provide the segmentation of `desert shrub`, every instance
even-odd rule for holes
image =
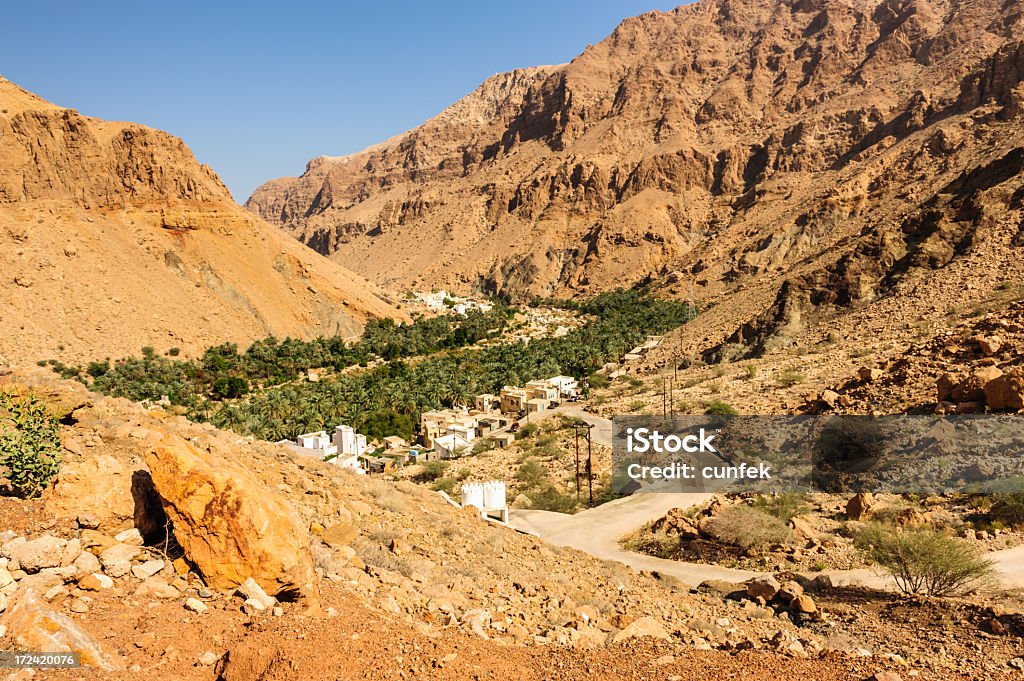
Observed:
[[[681,540],[678,535],[671,536],[663,532],[652,532],[646,527],[626,538],[623,542],[623,547],[631,551],[670,560],[679,551]]]
[[[531,437],[538,432],[539,428],[538,424],[527,424],[519,429],[517,435],[517,439],[522,440],[527,439]]]
[[[608,387],[610,380],[604,374],[591,374],[588,379],[588,384],[591,388],[595,388],[599,389]]]
[[[793,369],[788,369],[781,373],[778,378],[778,384],[782,387],[791,387],[804,381],[805,379],[803,374]]]
[[[707,404],[705,408],[705,414],[709,415],[726,416],[737,415],[738,411],[733,407],[727,403],[720,400],[715,400]]]
[[[758,372],[758,367],[753,364],[745,364],[746,380],[753,380],[756,376]]]
[[[735,506],[723,511],[712,519],[710,523],[711,534],[720,541],[747,550],[759,550],[774,544],[782,544],[792,539],[792,532],[784,521],[761,510],[746,506]]]
[[[0,391],[0,471],[8,480],[15,493],[23,497],[37,497],[44,491],[59,471],[62,455],[58,421],[34,395],[21,395]]]
[[[1024,526],[1024,478],[1015,477],[1006,481],[997,492],[992,495],[989,514],[992,521],[999,522],[1011,527]]]
[[[985,586],[994,574],[993,563],[982,557],[976,549],[967,543],[944,533],[928,529],[899,531],[878,523],[870,523],[855,539],[856,546],[864,552],[870,560],[880,565],[892,574],[899,589],[905,593],[938,596],[954,595]]]
[[[532,501],[531,509],[564,513],[569,513],[575,510],[576,503],[574,494],[564,493],[552,484],[545,484],[528,490],[527,495]]]
[[[425,462],[422,466],[422,471],[416,476],[417,482],[426,483],[432,482],[444,476],[445,473],[449,466],[449,462],[438,460]]]
[[[803,494],[791,492],[760,496],[754,501],[754,507],[777,518],[787,521],[796,516],[807,512],[810,508]]]

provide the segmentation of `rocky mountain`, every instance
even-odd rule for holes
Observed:
[[[878,310],[876,331],[903,326],[920,311],[976,301],[1001,280],[1021,277],[1024,84],[1024,16],[1019,3],[989,0],[703,0],[666,13],[654,12],[625,20],[614,33],[567,64],[500,74],[423,126],[355,155],[312,160],[301,177],[273,180],[255,191],[246,207],[333,258],[385,286],[476,289],[518,297],[575,295],[642,282],[713,308],[679,345],[708,359],[762,354],[774,341],[854,309]]]
[[[176,346],[185,352],[227,341],[243,343],[268,335],[357,334],[367,317],[402,316],[368,282],[311,251],[237,206],[213,170],[198,163],[181,139],[141,125],[100,121],[47,102],[0,78],[0,319],[0,364],[55,358],[77,360],[136,353],[145,345],[162,352]]]

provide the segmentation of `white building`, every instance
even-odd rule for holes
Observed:
[[[447,459],[456,458],[470,453],[472,449],[472,444],[467,440],[456,434],[447,434],[434,439],[433,442],[433,448],[440,453],[442,459]]]
[[[554,387],[559,391],[559,395],[563,398],[573,397],[577,395],[579,388],[577,380],[569,376],[555,376],[547,380],[548,384]]]
[[[482,516],[497,515],[501,522],[508,523],[508,508],[506,498],[506,483],[501,481],[490,481],[481,483],[466,483],[461,486],[461,507],[475,507],[480,511]]]
[[[333,444],[340,457],[345,456],[361,456],[367,453],[368,448],[366,436],[355,432],[351,426],[343,425],[339,425],[336,429],[333,438]]]
[[[337,448],[332,442],[326,431],[319,431],[319,432],[300,435],[297,441],[298,446],[306,453],[324,458],[337,452]]]

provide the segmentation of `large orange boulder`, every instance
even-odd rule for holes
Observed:
[[[1024,368],[1013,367],[984,385],[984,395],[987,405],[993,410],[1017,410],[1024,409]]]
[[[174,535],[188,557],[201,572],[209,585],[215,588],[235,588],[251,577],[269,594],[286,599],[300,597],[317,603],[318,596],[309,534],[292,508],[276,493],[238,463],[195,447],[179,438],[172,438],[155,447],[146,456],[154,487],[173,526]]]

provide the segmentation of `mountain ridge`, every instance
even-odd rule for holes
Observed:
[[[0,322],[17,331],[0,339],[0,358],[12,364],[53,358],[76,361],[136,353],[144,346],[191,352],[225,341],[244,343],[269,335],[358,334],[366,319],[385,316],[404,317],[377,288],[305,248],[237,205],[213,169],[198,163],[185,143],[172,135],[137,124],[101,121],[49,103],[6,80],[0,80],[0,259],[6,281]]]
[[[337,164],[324,160],[295,180],[281,179],[256,191],[246,205],[315,249],[392,288],[446,287],[507,295],[514,298],[581,296],[619,286],[646,285],[714,307],[723,327],[699,352],[720,357],[724,346],[739,343],[762,349],[767,338],[818,316],[893,295],[902,271],[922,267],[933,277],[972,247],[951,248],[963,205],[974,201],[973,219],[1016,215],[1013,204],[990,190],[986,206],[960,191],[954,206],[942,192],[1020,149],[1019,122],[1023,109],[1022,13],[1013,4],[989,0],[788,0],[767,4],[744,0],[705,0],[695,4],[627,19],[613,33],[566,64],[518,82],[484,126],[424,126]],[[1014,273],[1013,253],[996,250],[986,267]],[[948,255],[925,256],[931,248]]]

